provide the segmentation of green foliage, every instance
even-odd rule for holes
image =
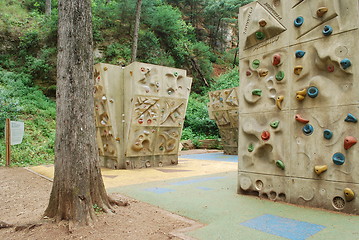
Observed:
[[[55,103],[44,96],[42,92],[35,87],[31,87],[32,81],[28,74],[19,74],[2,70],[0,72],[0,102],[3,106],[0,110],[0,166],[5,165],[5,147],[3,138],[4,136],[4,129],[5,119],[8,118],[25,122],[25,136],[22,144],[12,146],[12,165],[19,166],[35,165],[45,163],[51,163],[54,159],[55,120],[56,110]]]
[[[239,77],[238,68],[236,67],[223,74],[219,76],[211,86],[210,91],[214,91],[217,90],[231,88],[240,86],[239,85]]]
[[[165,50],[167,52],[172,56],[176,63],[176,67],[180,67],[185,63],[188,52],[187,48],[190,43],[189,39],[193,33],[193,28],[182,20],[182,16],[180,11],[176,9],[169,5],[159,5],[151,9],[147,13],[143,18],[144,23],[149,26],[150,30],[154,32],[159,39]]]
[[[214,121],[209,119],[207,107],[208,97],[199,95],[195,93],[192,93],[189,98],[189,100],[186,113],[186,117],[184,125],[184,130],[183,139],[190,139],[192,140],[196,138],[198,139],[213,138],[218,138],[218,130]]]
[[[124,64],[126,65],[130,63],[131,57],[131,45],[128,43],[120,44],[122,43],[113,43],[109,45],[108,45],[106,49],[103,54],[103,58],[98,60],[100,61],[113,64]]]

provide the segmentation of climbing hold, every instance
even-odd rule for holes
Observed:
[[[356,123],[357,122],[357,118],[353,115],[350,113],[349,113],[346,118],[345,121],[347,122],[351,122]]]
[[[253,152],[254,150],[254,146],[251,142],[251,144],[249,144],[248,148],[248,152]]]
[[[298,67],[297,65],[294,69],[294,74],[299,75],[300,75],[303,69],[303,68],[300,64]]]
[[[294,20],[294,26],[296,27],[300,27],[304,22],[304,18],[300,16],[298,17]]]
[[[307,93],[307,89],[303,89],[301,90],[296,92],[296,99],[299,101],[305,100],[304,99]]]
[[[103,68],[105,72],[106,71],[109,69],[106,67]]]
[[[344,58],[346,59],[341,60],[340,64],[344,70],[350,67],[351,66],[351,62],[348,58]]]
[[[260,21],[259,19],[259,23],[258,21],[260,27],[265,27],[267,23],[266,20],[262,19]]]
[[[276,121],[275,121],[271,123],[270,124],[271,127],[276,129],[279,125],[280,121],[278,120]]]
[[[355,197],[355,194],[353,190],[349,188],[345,188],[344,191],[345,200],[348,202],[352,201]]]
[[[317,97],[319,92],[318,88],[317,88],[313,86],[312,86],[308,88],[308,92],[307,93],[309,97],[313,98]]]
[[[332,158],[332,159],[334,163],[334,164],[339,165],[340,165],[344,164],[345,160],[345,156],[341,153],[338,152],[334,154]]]
[[[305,124],[309,122],[309,120],[305,119],[298,114],[295,115],[295,120],[301,123],[305,123]]]
[[[281,56],[279,54],[275,54],[274,56],[273,54],[272,65],[274,66],[278,66],[281,62]]]
[[[253,91],[252,89],[252,95],[254,95],[261,96],[262,94],[262,90],[258,89],[254,89]]]
[[[259,75],[260,77],[264,77],[267,76],[269,71],[266,69],[260,69],[259,71]]]
[[[323,172],[327,171],[328,168],[327,165],[317,165],[319,166],[315,166],[314,169],[315,173],[318,175],[322,174]]]
[[[333,30],[333,28],[331,26],[327,25],[325,25],[323,31],[322,32],[324,36],[328,36],[332,34]]]
[[[275,162],[277,167],[283,170],[285,170],[285,163],[284,165],[283,161],[279,160],[275,160],[277,161]]]
[[[147,121],[147,124],[151,124],[152,122],[151,118],[150,120],[149,118]]]
[[[257,69],[259,67],[260,63],[261,62],[257,59],[255,59],[254,61],[253,59],[252,65],[253,69]]]
[[[178,72],[174,72],[173,75],[176,77],[178,77]]]
[[[267,131],[263,131],[261,135],[262,140],[266,141],[270,139],[270,132]]]
[[[296,58],[302,58],[305,54],[306,52],[301,50],[297,50],[295,53]]]
[[[303,133],[308,136],[312,134],[314,130],[313,126],[309,124],[306,124],[302,129]]]
[[[351,136],[347,136],[346,138],[345,136],[344,142],[344,146],[345,150],[347,150],[357,143],[357,139],[355,137]]]
[[[248,77],[252,75],[252,72],[249,70],[246,71],[246,76],[248,76]]]
[[[138,119],[138,123],[141,124],[144,122],[143,119]]]
[[[333,132],[331,130],[327,129],[325,129],[323,133],[324,138],[329,140],[330,139],[332,138],[333,134]]]
[[[284,96],[278,96],[276,99],[276,105],[281,111],[282,107],[282,103],[284,99]]]
[[[304,100],[305,96],[301,95],[296,95],[296,99],[299,101],[300,101]]]
[[[319,8],[318,8],[317,12],[316,12],[318,17],[323,17],[325,13],[329,12],[328,11],[328,8],[326,7],[321,7]]]
[[[255,33],[256,38],[259,40],[263,40],[265,38],[265,34],[262,32],[259,31]]]
[[[284,72],[283,71],[279,71],[276,75],[277,76],[275,76],[277,81],[280,81],[284,79]]]
[[[333,65],[328,65],[327,68],[328,72],[334,72],[335,69]]]

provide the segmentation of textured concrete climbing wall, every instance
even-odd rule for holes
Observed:
[[[210,92],[209,93],[210,102],[208,103],[208,107],[209,115],[211,119],[215,120],[220,132],[221,139],[223,146],[225,154],[232,155],[238,155],[238,99],[238,94],[239,88],[234,88],[226,89]]]
[[[261,197],[303,205],[323,208],[355,214],[359,214],[359,199],[355,196],[359,191],[359,146],[356,142],[359,135],[357,119],[359,115],[359,68],[355,67],[359,60],[356,54],[359,50],[358,9],[358,1],[320,0],[264,0],[249,4],[241,8],[239,16],[240,48],[239,133],[239,167],[238,192],[244,194],[255,194]]]
[[[178,163],[178,150],[187,104],[192,79],[186,76],[185,70],[171,68],[136,62],[124,68],[107,64],[95,64],[95,106],[97,133],[97,138],[102,165],[111,168],[134,168],[155,167],[176,164]]]

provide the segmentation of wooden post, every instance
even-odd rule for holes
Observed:
[[[7,118],[6,121],[6,127],[5,125],[6,133],[6,166],[9,166],[10,164],[11,149],[10,144],[11,144],[10,142],[11,138],[10,134],[11,135],[10,123],[10,119]]]

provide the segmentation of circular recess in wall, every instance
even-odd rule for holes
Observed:
[[[262,190],[264,185],[262,181],[261,180],[257,180],[255,183],[255,188],[258,190]]]
[[[277,193],[275,191],[271,191],[269,194],[269,199],[271,200],[275,200],[277,197]]]
[[[241,177],[239,181],[241,189],[245,190],[245,191],[249,189],[251,187],[252,183],[250,178],[248,177],[243,177],[245,176]]]
[[[337,210],[343,210],[345,206],[345,201],[342,197],[338,196],[337,196],[333,198],[332,203],[333,207]]]

